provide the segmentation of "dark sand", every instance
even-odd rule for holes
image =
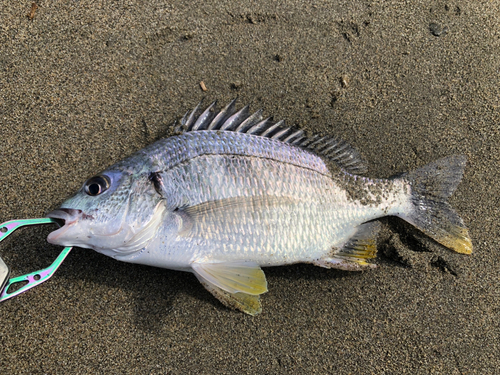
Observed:
[[[500,255],[499,226],[500,62],[499,1],[308,1],[273,2],[205,1],[203,6],[193,6],[187,1],[41,1],[32,21],[27,18],[32,2],[1,1],[0,10],[0,221],[41,216],[56,207],[91,175],[172,131],[169,125],[204,97],[225,103],[238,95],[240,105],[248,103],[309,132],[335,134],[352,143],[370,163],[370,176],[384,177],[421,166],[440,157],[458,153],[469,157],[464,179],[451,201],[469,227],[475,248],[472,256],[457,255],[433,243],[396,219],[384,220],[376,271],[351,273],[303,265],[266,269],[270,292],[263,296],[263,313],[255,318],[224,308],[190,274],[121,263],[83,248],[74,250],[51,281],[0,305],[0,373],[131,373],[268,374],[272,373],[399,374],[492,374],[500,372]],[[3,243],[0,252],[16,275],[48,266],[60,249],[44,243],[50,228],[27,229]],[[202,80],[209,91],[199,89]]]

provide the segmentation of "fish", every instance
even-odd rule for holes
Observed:
[[[380,217],[395,216],[403,219],[440,244],[458,253],[471,254],[473,249],[468,230],[448,201],[462,179],[467,158],[461,154],[445,157],[416,170],[386,179],[366,178],[367,166],[356,149],[335,136],[308,136],[304,131],[285,126],[283,121],[274,122],[271,117],[264,118],[262,109],[251,114],[248,105],[237,111],[234,100],[218,111],[215,102],[202,111],[199,105],[181,119],[173,136],[160,139],[85,181],[80,189],[46,217],[63,220],[65,225],[49,234],[46,240],[51,244],[89,248],[120,261],[189,272],[193,273],[205,288],[226,306],[254,316],[262,311],[260,295],[268,291],[263,267],[307,263],[326,268],[355,271],[375,268]]]

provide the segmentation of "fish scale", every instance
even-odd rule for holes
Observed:
[[[225,212],[224,216],[216,215],[210,219],[212,227],[198,226],[189,239],[177,241],[178,251],[184,254],[192,254],[190,261],[206,257],[208,253],[215,261],[241,259],[242,255],[239,251],[260,254],[259,259],[252,259],[263,266],[310,261],[319,258],[333,248],[342,246],[357,225],[381,215],[381,206],[374,207],[370,210],[355,201],[350,202],[344,191],[336,185],[331,178],[308,168],[260,157],[229,155],[206,155],[193,158],[162,173],[163,181],[176,180],[175,184],[166,184],[162,195],[181,197],[182,205],[195,206],[208,201],[218,201],[230,198],[267,196],[288,199],[292,204],[277,207],[282,210],[277,214],[276,210],[269,211],[267,202],[263,201],[261,206],[253,207],[249,210]],[[241,228],[254,227],[262,234],[258,236],[240,236]],[[267,176],[256,184],[251,184],[256,172]],[[206,231],[211,229],[220,236],[207,240]],[[222,252],[218,251],[222,242],[230,244]],[[271,260],[266,258],[266,252],[275,254]],[[204,239],[202,247],[195,241]],[[256,220],[252,215],[256,213],[260,214]],[[182,177],[182,183],[176,183]],[[245,241],[244,246],[238,245]],[[313,165],[319,162],[314,160]]]

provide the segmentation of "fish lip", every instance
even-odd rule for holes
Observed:
[[[50,233],[47,238],[47,242],[58,245],[58,240],[62,234],[64,234],[70,226],[74,225],[81,218],[83,214],[82,210],[76,209],[64,208],[60,208],[46,214],[46,218],[47,217],[64,221],[64,225],[58,229]]]
[[[76,220],[81,216],[82,216],[82,210],[77,209],[63,208],[59,208],[46,214],[46,217],[57,219],[61,219],[65,221],[65,224],[69,224],[67,221],[72,222]]]

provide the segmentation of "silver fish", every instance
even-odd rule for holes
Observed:
[[[461,180],[466,160],[464,156],[452,156],[441,159],[413,172],[389,179],[373,179],[361,176],[367,170],[358,153],[346,143],[332,137],[307,137],[303,131],[290,129],[262,117],[262,112],[249,113],[248,106],[236,112],[234,101],[220,111],[215,111],[215,102],[198,116],[198,107],[182,119],[178,129],[182,134],[157,141],[86,181],[78,192],[46,216],[64,220],[66,225],[48,235],[48,242],[59,245],[90,248],[121,261],[193,272],[206,289],[226,305],[253,315],[261,312],[260,294],[267,292],[267,282],[261,267],[301,263],[311,263],[322,267],[356,271],[375,267],[368,260],[376,256],[376,241],[379,223],[372,220],[390,215],[404,219],[441,244],[460,253],[471,254],[472,244],[463,221],[446,201]]]

